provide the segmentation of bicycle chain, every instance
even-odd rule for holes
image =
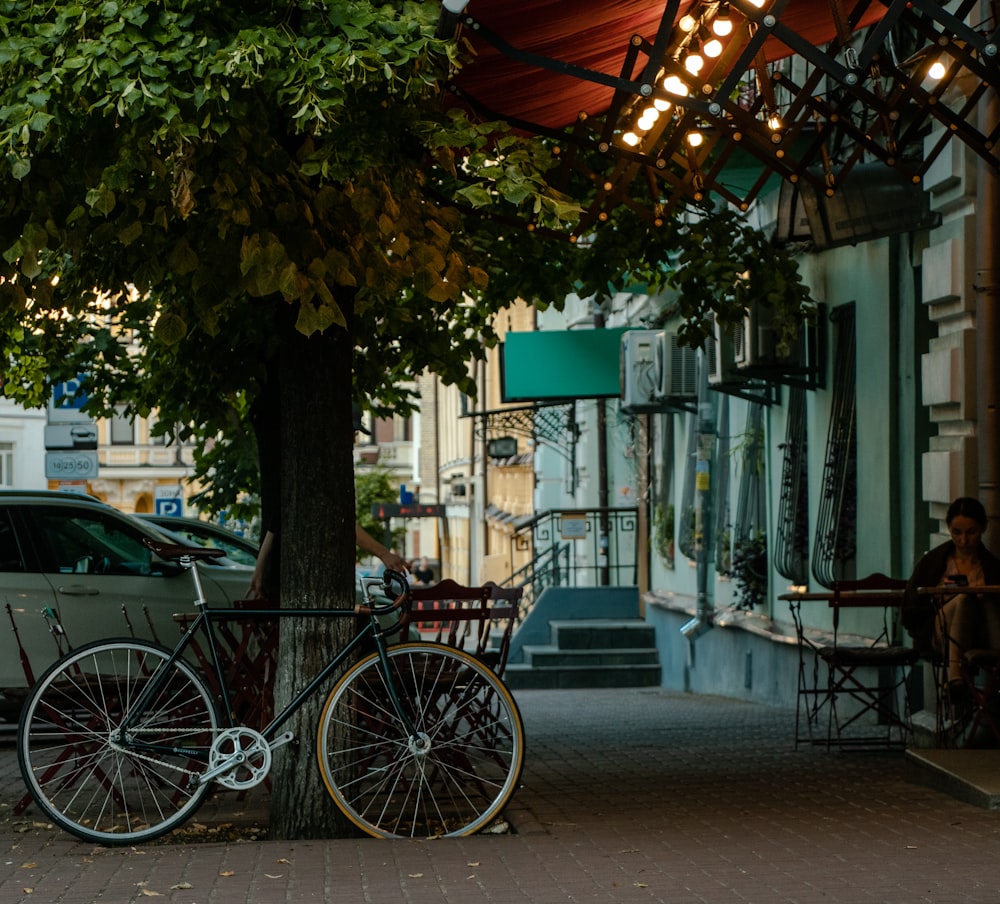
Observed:
[[[111,749],[119,753],[179,772],[195,778],[200,777],[202,772],[186,769],[176,764],[162,761],[154,757],[140,753],[129,748],[124,747],[117,742],[109,738],[108,743]],[[134,735],[145,734],[169,733],[176,734],[178,730],[167,728],[146,728],[130,732]],[[220,734],[227,729],[218,728],[210,730],[212,734]]]

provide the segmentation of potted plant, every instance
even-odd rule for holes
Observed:
[[[747,536],[737,540],[734,546],[732,557],[732,574],[736,591],[736,607],[750,611],[757,605],[764,605],[767,599],[768,555],[766,536],[762,530],[756,530]]]

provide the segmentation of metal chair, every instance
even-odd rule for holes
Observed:
[[[817,653],[827,667],[829,712],[827,738],[828,746],[835,744],[841,748],[878,748],[897,749],[905,747],[913,732],[909,691],[910,672],[918,659],[917,651],[901,644],[899,633],[898,615],[902,594],[907,582],[877,572],[861,579],[834,582],[832,597],[829,604],[833,611],[833,642],[820,648]],[[881,608],[883,612],[882,632],[872,641],[866,643],[844,642],[840,632],[841,610],[853,608]]]

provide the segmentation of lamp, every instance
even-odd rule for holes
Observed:
[[[435,32],[435,38],[444,40],[453,38],[461,17],[470,0],[441,0],[441,10]]]

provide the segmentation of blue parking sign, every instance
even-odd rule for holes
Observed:
[[[155,501],[155,514],[162,516],[180,517],[182,514],[182,501],[178,498],[157,498]]]

